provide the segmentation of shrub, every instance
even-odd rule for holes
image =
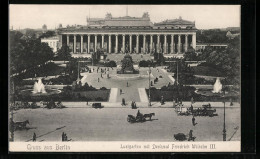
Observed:
[[[100,90],[107,90],[107,88],[105,87],[101,87]]]
[[[101,97],[98,97],[94,99],[97,101],[103,101],[105,100]]]

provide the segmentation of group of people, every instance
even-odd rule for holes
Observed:
[[[133,100],[131,104],[132,108],[133,109],[137,108],[135,100],[134,102]],[[138,109],[138,111],[139,111],[139,110]]]

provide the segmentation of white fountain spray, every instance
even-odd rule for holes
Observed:
[[[44,83],[43,85],[42,81],[40,77],[38,80],[38,82],[35,82],[33,91],[31,92],[35,94],[38,93],[46,93]]]
[[[216,81],[213,87],[213,91],[211,92],[216,93],[221,93],[222,91],[222,85],[220,81],[219,76],[216,80]]]

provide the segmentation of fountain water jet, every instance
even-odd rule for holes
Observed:
[[[45,87],[43,83],[42,82],[41,77],[40,79],[39,77],[38,82],[35,82],[34,87],[32,92],[33,94],[40,93],[47,93],[45,89]]]
[[[215,83],[213,87],[213,91],[211,92],[216,93],[221,93],[222,91],[221,92],[222,88],[222,85],[219,78],[217,78]]]

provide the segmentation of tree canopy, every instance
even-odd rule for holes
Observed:
[[[51,48],[45,43],[40,43],[42,42],[38,39],[31,38],[27,39],[26,40],[22,39],[23,35],[22,33],[15,31],[10,31],[10,67],[11,73],[19,72],[25,69],[31,68],[44,63],[52,59],[53,57],[53,52]]]
[[[61,47],[62,48],[58,50],[57,53],[57,59],[65,61],[64,62],[64,64],[66,60],[70,60],[71,59],[71,55],[69,49],[70,48],[66,45],[64,45]]]

